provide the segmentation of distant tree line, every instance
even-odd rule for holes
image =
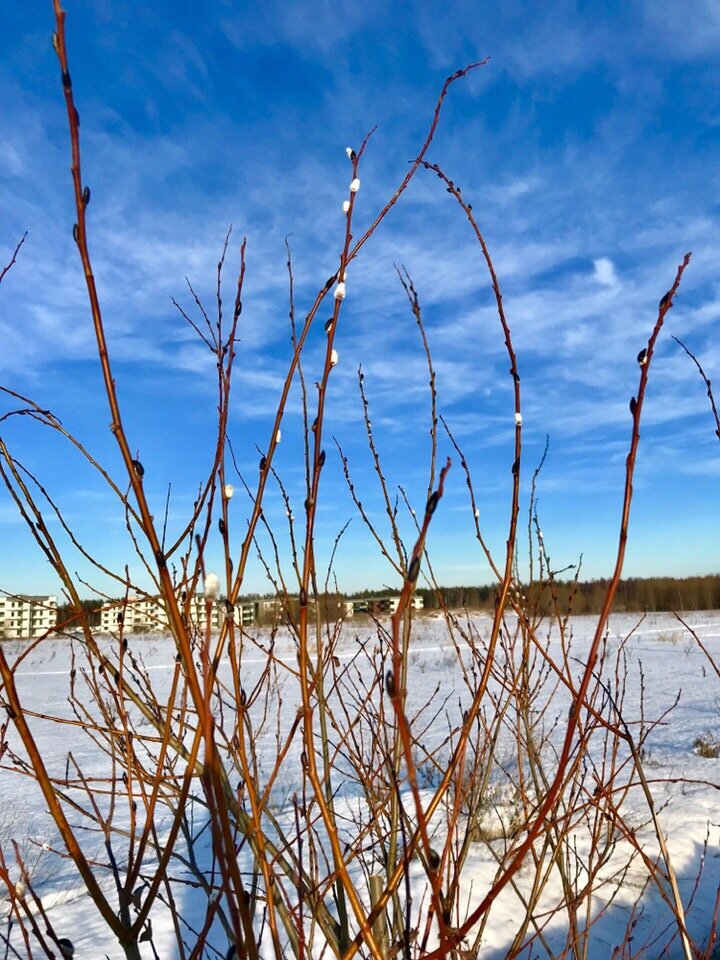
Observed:
[[[642,578],[630,578],[620,581],[613,610],[633,612],[655,611],[720,610],[720,574],[682,578],[664,577]],[[559,581],[520,586],[520,593],[526,597],[525,604],[541,613],[549,612],[556,602],[562,612],[571,607],[574,614],[599,613],[607,591],[609,580],[605,578],[591,581]],[[497,590],[495,585],[443,587],[441,593],[445,604],[449,609],[491,610],[494,606]],[[441,604],[435,591],[421,588],[417,592],[423,597],[425,609],[437,609]]]
[[[79,626],[79,619],[77,618],[76,609],[72,604],[66,603],[57,605],[57,623],[62,624],[67,622],[70,629]],[[99,626],[100,622],[100,610],[104,601],[97,599],[81,600],[81,605],[87,616],[89,626]]]

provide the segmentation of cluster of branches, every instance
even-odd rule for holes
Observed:
[[[292,264],[288,257],[293,352],[256,480],[245,484],[250,506],[239,548],[233,546],[233,454],[229,441],[230,399],[245,274],[244,240],[229,313],[223,298],[229,235],[218,266],[214,311],[195,298],[196,314],[182,312],[216,360],[218,409],[215,457],[187,523],[173,543],[155,520],[144,489],[144,469],[124,428],[88,246],[88,188],[82,176],[79,129],[60,2],[53,0],[58,28],[54,38],[68,114],[77,220],[73,231],[83,268],[114,434],[127,478],[118,484],[50,411],[8,389],[19,405],[2,419],[23,415],[62,435],[96,471],[114,495],[140,562],[165,606],[175,657],[165,676],[154,672],[120,618],[111,642],[99,641],[57,538],[57,530],[126,597],[144,594],[125,571],[107,569],[79,542],[50,493],[0,439],[0,474],[38,546],[61,580],[70,608],[58,631],[79,630],[81,639],[68,646],[68,712],[43,712],[22,693],[22,664],[49,636],[11,653],[0,646],[0,763],[41,792],[52,827],[43,852],[63,862],[128,960],[174,954],[184,960],[206,957],[406,957],[474,957],[510,897],[517,923],[506,929],[508,958],[532,949],[554,957],[585,957],[597,923],[633,869],[667,903],[673,922],[663,941],[645,945],[654,957],[675,940],[686,958],[705,955],[689,935],[684,904],[641,759],[657,719],[640,716],[632,728],[623,714],[628,669],[623,645],[610,650],[604,638],[622,572],[642,409],[655,345],[690,257],[685,257],[658,308],[656,323],[640,355],[616,564],[580,669],[572,652],[568,616],[540,536],[533,537],[537,580],[552,600],[550,621],[529,606],[517,569],[522,440],[521,379],[497,277],[474,211],[456,184],[426,157],[448,89],[478,63],[447,78],[425,141],[396,190],[359,240],[352,236],[361,162],[368,142],[348,152],[351,181],[336,268],[318,292],[301,325],[295,324]],[[508,474],[512,492],[505,553],[494,557],[480,529],[470,466],[438,410],[434,372],[417,291],[406,272],[399,274],[425,350],[429,375],[431,444],[424,509],[407,508],[416,525],[413,543],[405,544],[373,431],[362,373],[358,386],[367,440],[386,509],[382,525],[364,510],[345,455],[339,451],[351,495],[399,586],[399,604],[389,624],[377,622],[373,637],[345,644],[341,622],[321,615],[331,576],[316,567],[315,517],[322,490],[326,402],[337,355],[334,346],[351,266],[419,170],[434,173],[466,219],[493,290],[513,383],[514,447]],[[425,544],[441,502],[451,460],[437,464],[441,429],[465,476],[477,543],[496,578],[494,611],[486,634],[441,603],[455,688],[424,691],[413,673],[413,600],[421,570],[434,595],[442,597]],[[51,910],[27,853],[16,841],[0,847],[0,877],[8,899],[5,956],[72,957],[72,935],[62,922],[70,907]],[[306,497],[301,522],[287,512],[291,559],[285,562],[262,508],[272,483],[288,497],[273,460],[292,383],[299,381],[303,397]],[[244,628],[236,615],[250,553],[256,549],[287,613],[284,628]],[[302,359],[309,332],[330,301],[325,358],[313,393],[306,390]],[[90,740],[91,758],[59,757],[45,747],[49,729]],[[221,575],[205,570],[206,544],[217,529],[224,545]],[[632,911],[614,957],[637,956]],[[626,815],[626,799],[639,791],[645,800],[645,824]],[[486,871],[473,882],[476,845],[486,852]],[[219,633],[211,631],[211,613],[219,601],[226,613]],[[566,935],[558,950],[549,928],[563,917]],[[637,839],[643,826],[652,830],[654,846]],[[529,533],[540,529],[531,503]],[[199,589],[205,597],[199,614],[193,602]]]

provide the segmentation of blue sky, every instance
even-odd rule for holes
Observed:
[[[490,64],[453,86],[430,154],[463,189],[484,230],[502,285],[522,377],[525,494],[548,433],[551,447],[539,484],[539,515],[554,568],[582,560],[586,577],[606,576],[612,570],[630,428],[628,401],[637,386],[636,354],[647,340],[662,296],[686,250],[695,254],[656,353],[645,407],[626,574],[699,574],[718,570],[720,452],[703,385],[670,334],[682,337],[712,375],[720,376],[720,148],[720,12],[713,0],[583,3],[247,3],[67,1],[67,31],[75,96],[81,115],[85,179],[91,187],[90,242],[130,442],[146,466],[146,486],[159,515],[172,482],[171,524],[182,522],[209,461],[215,402],[213,364],[171,306],[171,296],[190,308],[184,277],[211,303],[215,268],[227,227],[248,238],[247,275],[230,433],[243,472],[254,479],[290,353],[284,237],[293,245],[298,317],[338,263],[350,170],[345,150],[378,125],[362,166],[355,234],[372,221],[422,143],[443,78],[472,60],[490,55]],[[440,409],[464,447],[474,475],[482,528],[499,558],[506,537],[514,411],[507,360],[484,266],[461,213],[435,177],[422,173],[353,266],[336,342],[340,360],[331,377],[322,504],[318,516],[318,564],[324,570],[336,532],[353,516],[335,562],[341,589],[397,584],[353,509],[330,437],[343,444],[364,505],[386,530],[360,416],[356,369],[362,363],[385,474],[421,510],[427,481],[429,398],[421,344],[393,265],[404,264],[417,285],[436,367]],[[0,245],[5,263],[23,231],[30,232],[18,262],[0,287],[0,382],[51,408],[119,479],[121,474],[96,363],[82,274],[71,234],[73,213],[64,104],[51,42],[51,1],[29,0],[0,9]],[[97,478],[62,444],[23,417],[1,425],[10,450],[42,479],[88,548],[116,570],[128,564],[143,585],[117,506]],[[438,577],[444,583],[489,582],[489,572],[476,544],[463,474],[456,463],[428,542]],[[23,593],[58,588],[4,491],[0,495],[0,588]],[[300,409],[295,393],[275,462],[303,516]],[[321,373],[323,315],[309,341],[304,367],[310,383]],[[239,547],[248,511],[239,493],[233,501],[233,540]],[[108,583],[70,552],[69,566],[104,590]],[[282,529],[283,506],[273,490],[266,514]],[[269,589],[256,563],[245,582],[248,591]],[[402,525],[410,546],[413,529],[405,516]]]

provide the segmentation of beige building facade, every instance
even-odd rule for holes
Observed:
[[[35,639],[51,632],[57,624],[57,596],[11,595],[0,594],[0,639],[27,638]]]
[[[169,620],[164,603],[159,597],[130,597],[126,603],[114,602],[103,606],[100,615],[100,633],[116,633],[122,625],[125,633],[166,632],[169,627]],[[191,599],[189,615],[192,622],[198,630],[206,629],[206,602],[202,594],[197,594]],[[255,622],[257,610],[256,602],[239,602],[234,609],[234,618],[237,625],[248,626]],[[224,601],[212,603],[210,625],[211,629],[219,629],[226,616]]]

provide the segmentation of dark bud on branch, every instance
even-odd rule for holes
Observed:
[[[306,512],[309,512],[313,507],[315,503],[314,499],[312,497],[308,497],[304,502],[304,505]]]
[[[324,328],[325,332],[329,332],[333,324],[334,317],[330,317],[325,323]]]
[[[266,456],[262,456],[259,462],[259,470],[263,472],[266,468],[267,464],[267,460]]]
[[[308,769],[308,760],[306,750],[302,750],[300,758],[303,769]]]
[[[465,710],[463,714],[463,724],[467,724],[469,720],[469,711]]]
[[[392,670],[387,670],[385,678],[385,688],[387,693],[390,697],[394,697],[396,693],[395,681],[394,674]]]
[[[316,433],[318,423],[317,419],[316,417],[311,426],[311,430]]]
[[[63,960],[72,960],[75,950],[73,942],[67,938],[60,938],[57,942],[60,949]]]
[[[299,594],[299,603],[301,607],[307,607],[307,591],[303,588],[301,588]]]
[[[62,79],[62,84],[64,89],[68,90],[72,87],[70,74],[68,70],[63,70],[61,75]]]
[[[637,408],[637,402],[634,396],[630,398],[629,408],[632,416],[635,416]]]
[[[420,560],[419,556],[415,556],[412,560],[408,572],[407,577],[407,581],[411,583],[416,582],[419,574],[420,568]]]
[[[439,499],[439,495],[437,491],[434,491],[428,499],[426,506],[426,516],[431,517],[434,513],[438,503]]]
[[[220,534],[224,537],[226,533],[226,526],[224,522],[223,518],[219,518],[218,523],[218,527]]]
[[[640,365],[644,365],[646,362],[647,353],[647,349],[643,348],[637,355],[637,361]]]
[[[513,476],[517,476],[519,472],[519,468],[520,464],[518,459],[516,459],[513,464],[512,467],[512,471],[511,471]]]
[[[659,303],[659,311],[667,310],[671,304],[672,294],[669,290],[661,299]]]
[[[247,696],[245,691],[244,688],[241,688],[240,695],[240,705],[241,707],[245,707],[247,702]]]
[[[132,465],[135,472],[138,477],[142,479],[145,471],[143,466],[139,460],[132,460]]]
[[[91,192],[90,194],[90,188],[86,186],[83,191],[82,196],[82,201],[84,206],[87,207],[90,201]]]
[[[73,238],[76,244],[80,243],[79,242],[79,227],[77,223],[76,222],[73,226]]]
[[[433,848],[429,848],[428,855],[428,864],[432,870],[436,870],[439,868],[441,860],[439,854]]]
[[[318,461],[318,465],[322,468],[324,466],[326,458],[326,454],[324,450],[322,450],[319,455]]]

